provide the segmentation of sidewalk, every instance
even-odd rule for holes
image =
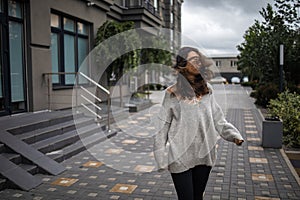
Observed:
[[[138,113],[130,114],[128,118],[113,125],[121,129],[117,135],[89,150],[81,153],[63,162],[67,169],[62,175],[54,176],[41,175],[43,179],[43,184],[29,192],[11,189],[0,191],[0,197],[5,200],[16,199],[30,199],[34,200],[55,199],[70,199],[74,200],[97,199],[130,199],[134,200],[163,199],[176,199],[176,193],[170,176],[168,172],[159,173],[155,171],[155,163],[152,151],[153,138],[151,137],[155,129],[155,123],[151,118],[160,108],[155,105],[150,108]],[[290,169],[281,150],[277,149],[262,149],[261,144],[261,124],[262,118],[249,97],[247,90],[237,85],[227,85],[225,90],[217,85],[215,92],[218,101],[222,108],[226,109],[227,119],[239,129],[246,142],[240,147],[220,139],[218,150],[218,159],[211,173],[204,199],[252,199],[259,200],[300,199],[300,187]],[[156,103],[160,101],[162,93],[156,93],[152,96]]]

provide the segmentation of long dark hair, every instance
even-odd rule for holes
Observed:
[[[205,95],[209,93],[209,89],[207,85],[207,80],[212,77],[212,73],[208,68],[212,63],[208,58],[201,53],[200,53],[198,49],[191,47],[182,47],[178,52],[175,65],[173,66],[176,70],[178,73],[177,81],[176,86],[176,93],[178,93],[174,95],[179,95],[181,98],[186,99],[191,99],[195,97],[198,98]],[[201,65],[201,69],[197,75],[192,75],[187,71],[186,66],[188,63],[187,59],[188,55],[190,52],[194,52],[198,54],[200,58]]]

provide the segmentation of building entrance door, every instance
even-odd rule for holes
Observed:
[[[10,0],[0,0],[0,48],[0,115],[5,115],[17,113],[26,111],[25,69],[24,48],[24,7],[22,1]]]

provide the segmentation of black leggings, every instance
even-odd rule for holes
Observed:
[[[172,178],[174,183],[177,194],[179,200],[201,200],[203,199],[203,195],[209,176],[212,167],[204,165],[200,165],[181,173],[171,173]]]

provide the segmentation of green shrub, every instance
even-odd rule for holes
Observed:
[[[293,92],[297,92],[295,93],[300,94],[300,89],[297,85],[288,83],[287,88],[288,86],[289,91]]]
[[[255,98],[256,98],[256,104],[261,106],[266,107],[271,99],[273,99],[277,98],[279,91],[278,87],[274,84],[270,83],[271,84],[259,85],[254,94],[251,95]]]
[[[283,140],[286,145],[292,147],[300,147],[300,95],[296,93],[292,93],[287,90],[287,91],[284,92],[279,94],[277,99],[274,99],[270,100],[270,104],[268,106],[269,112],[273,117],[278,116],[283,122],[283,133],[284,137]]]
[[[250,87],[254,90],[255,90],[257,86],[257,82],[255,81],[251,81],[253,82],[245,82],[241,83],[241,85],[246,87]]]

